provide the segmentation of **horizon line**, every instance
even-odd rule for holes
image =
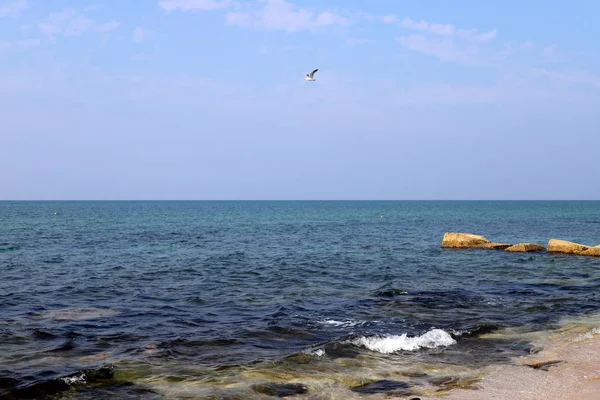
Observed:
[[[195,202],[357,202],[361,201],[366,202],[465,202],[471,201],[476,202],[539,202],[543,201],[548,202],[585,201],[593,202],[600,201],[600,199],[0,199],[0,202],[96,202]]]

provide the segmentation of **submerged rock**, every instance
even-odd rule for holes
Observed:
[[[284,397],[307,393],[308,389],[304,384],[296,383],[267,383],[263,384],[257,384],[252,386],[252,388],[255,392],[272,396],[280,397]]]
[[[538,244],[528,243],[519,243],[505,249],[506,251],[513,252],[529,252],[546,251],[546,247],[543,246]]]
[[[479,390],[475,385],[479,380],[479,378],[475,376],[460,377],[456,376],[441,376],[428,379],[428,382],[433,385],[439,388],[435,391],[439,393],[457,389]]]
[[[10,388],[16,386],[18,383],[17,379],[5,377],[0,377],[0,389],[5,388]]]
[[[10,395],[16,398],[45,398],[68,390],[75,387],[93,384],[101,384],[105,382],[113,382],[114,372],[112,366],[108,366],[97,369],[84,370],[80,372],[68,375],[60,378],[52,379],[13,390]]]
[[[351,388],[351,390],[357,393],[366,394],[373,394],[384,393],[390,395],[400,395],[404,396],[409,395],[413,393],[410,389],[411,385],[408,383],[403,381],[385,380],[381,380],[373,382],[367,384]]]
[[[430,383],[436,386],[443,387],[453,387],[457,385],[457,383],[461,380],[457,377],[447,376],[443,376],[439,377],[436,377],[428,379]]]
[[[591,247],[583,245],[577,243],[561,240],[555,239],[551,239],[548,244],[548,250],[549,252],[569,254],[575,254],[577,255],[582,253]]]
[[[485,248],[493,243],[484,237],[484,236],[467,233],[457,232],[445,232],[442,242],[442,248]]]

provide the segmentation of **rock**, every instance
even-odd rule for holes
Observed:
[[[551,239],[548,244],[548,250],[549,252],[569,254],[580,254],[585,251],[591,247],[575,243],[562,240]]]
[[[482,236],[468,233],[454,232],[445,232],[442,242],[442,248],[484,248],[492,243],[492,242]]]
[[[596,247],[592,247],[582,252],[581,255],[586,256],[600,257],[600,246],[594,246]]]
[[[545,247],[538,244],[528,243],[519,243],[505,249],[506,251],[513,252],[528,252],[545,251],[546,249]]]
[[[22,387],[10,393],[15,399],[28,398],[37,398],[44,399],[55,398],[55,395],[77,387],[82,387],[88,385],[94,385],[101,386],[105,384],[114,382],[114,371],[112,366],[107,366],[97,369],[90,369],[75,373],[59,378],[50,379],[45,381],[37,382],[31,385]]]
[[[441,376],[443,377],[436,377],[429,379],[429,382],[434,385],[442,387],[450,387],[454,386],[458,383],[460,379],[457,377],[445,376]]]
[[[413,394],[410,389],[411,385],[408,383],[403,381],[385,380],[381,380],[373,382],[360,386],[351,388],[351,390],[357,393],[366,394],[375,394],[384,393],[387,395],[404,396]]]
[[[0,389],[5,388],[10,388],[16,386],[18,383],[17,379],[5,377],[0,377]]]
[[[504,250],[507,248],[511,247],[512,245],[508,243],[496,243],[494,242],[487,245],[486,248],[497,250]]]
[[[267,383],[265,384],[255,384],[252,388],[255,392],[278,397],[284,397],[307,393],[308,389],[305,385],[297,383]]]
[[[525,365],[534,369],[540,369],[546,371],[548,371],[551,366],[564,362],[565,361],[559,360],[549,360],[551,361],[534,362],[536,363],[529,364],[525,364]]]

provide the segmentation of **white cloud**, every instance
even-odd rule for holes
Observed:
[[[61,33],[66,36],[78,36],[88,31],[92,30],[105,33],[117,29],[121,24],[115,21],[100,24],[89,18],[79,14],[74,9],[65,9],[61,11],[49,14],[45,21],[38,24],[38,28],[45,34],[49,36],[54,36]]]
[[[529,41],[524,41],[526,42],[521,43],[521,48],[525,50],[529,51],[533,50],[535,46],[533,42]]]
[[[600,77],[591,73],[581,72],[555,71],[539,68],[530,68],[525,70],[525,72],[535,77],[544,78],[549,79],[557,83],[564,84],[570,86],[579,86],[577,85],[591,86],[600,89]]]
[[[69,9],[65,9],[60,12],[54,13],[49,14],[45,21],[38,25],[39,29],[45,34],[49,35],[53,35],[62,32],[65,22],[76,16],[75,10]]]
[[[19,40],[13,42],[5,40],[0,40],[0,52],[11,50],[18,51],[25,51],[31,48],[39,46],[41,44],[41,40],[36,38],[31,39],[27,39]]]
[[[21,12],[29,7],[27,0],[17,0],[5,3],[0,5],[0,17],[9,17],[14,18],[20,16]]]
[[[142,28],[140,27],[136,27],[133,33],[133,41],[138,42],[138,43],[142,42],[147,38],[148,34],[148,32]]]
[[[37,38],[33,38],[35,39],[28,39],[20,40],[16,42],[16,47],[17,49],[22,51],[27,50],[34,47],[38,47],[41,43],[41,40]]]
[[[85,32],[94,26],[94,21],[88,18],[80,16],[76,16],[68,22],[63,32],[65,36],[78,36]]]
[[[422,20],[417,22],[409,18],[404,18],[400,23],[401,26],[408,29],[423,31],[436,35],[445,36],[450,36],[455,37],[469,41],[482,43],[487,42],[493,39],[497,36],[497,32],[495,29],[487,32],[480,33],[475,29],[459,29],[450,24],[444,24],[430,23]]]
[[[475,46],[465,47],[458,47],[452,39],[430,39],[421,34],[411,34],[413,35],[403,36],[395,40],[408,49],[425,55],[434,56],[443,61],[448,61],[466,65],[477,65],[482,62],[478,59],[478,50]]]
[[[397,15],[393,14],[389,14],[380,18],[382,22],[390,24],[393,23],[398,23],[399,21],[399,19]]]
[[[504,42],[502,49],[498,50],[490,57],[490,61],[507,61],[512,58],[517,58],[525,54],[530,54],[534,51],[536,47],[535,43],[528,41],[518,42],[520,41],[515,41],[511,42]]]
[[[350,20],[335,13],[328,11],[317,12],[308,9],[300,8],[284,0],[262,0],[261,2],[265,4],[262,9],[255,11],[247,11],[231,12],[226,15],[227,20],[229,24],[244,27],[250,27],[261,28],[267,30],[282,30],[290,32],[295,32],[303,30],[310,30],[333,25],[346,26],[350,24]]]
[[[195,10],[213,10],[226,8],[233,4],[231,0],[163,0],[157,4],[166,11],[171,12],[178,9],[184,12]]]
[[[95,31],[102,32],[108,32],[117,29],[120,25],[120,23],[116,21],[112,21],[102,24],[95,24],[93,28],[94,28]]]

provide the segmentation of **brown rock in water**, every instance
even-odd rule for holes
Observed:
[[[445,232],[442,242],[442,248],[484,248],[492,242],[482,236],[468,233],[454,232]]]
[[[580,254],[585,251],[591,247],[575,243],[562,240],[551,239],[548,244],[548,250],[549,252],[569,254]]]
[[[487,245],[486,248],[497,250],[504,250],[512,246],[512,244],[506,243],[498,243],[494,242]]]
[[[545,251],[546,249],[545,247],[538,244],[528,243],[519,243],[505,249],[506,251],[513,252],[528,252]]]
[[[561,360],[549,360],[551,361],[547,361],[537,362],[529,364],[525,364],[525,365],[534,369],[540,369],[546,371],[548,371],[550,367],[560,363],[561,363],[565,362]]]
[[[581,255],[586,256],[600,257],[600,246],[594,246],[596,247],[592,247],[582,252]]]

